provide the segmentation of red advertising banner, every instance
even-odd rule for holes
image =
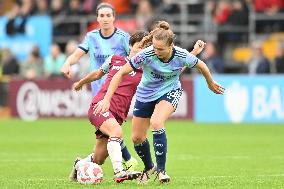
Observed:
[[[9,103],[11,111],[11,115],[14,117],[19,117],[22,119],[31,121],[43,117],[83,117],[87,116],[87,111],[92,98],[92,94],[89,88],[84,88],[79,93],[72,90],[73,81],[60,78],[55,79],[43,80],[12,80],[9,84]],[[191,78],[182,78],[182,86],[184,90],[183,96],[181,98],[178,108],[172,117],[174,118],[187,119],[192,119],[193,115],[193,86]],[[133,110],[130,110],[130,117]]]
[[[91,91],[87,88],[83,88],[81,92],[76,92],[72,90],[72,86],[73,82],[65,79],[61,79],[38,80],[31,81],[25,80],[12,80],[9,84],[9,102],[12,116],[18,116],[25,120],[35,120],[41,117],[79,117],[86,116],[92,97]]]

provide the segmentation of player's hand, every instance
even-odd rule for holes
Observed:
[[[67,77],[69,80],[71,77],[71,66],[68,64],[64,64],[61,69],[61,73],[63,73],[65,77]]]
[[[107,100],[104,99],[100,101],[94,106],[94,113],[95,115],[100,114],[102,114],[108,111],[110,106],[110,102]]]
[[[225,88],[217,83],[218,82],[213,81],[212,83],[208,84],[209,89],[215,93],[218,94],[224,94]]]
[[[204,48],[206,44],[204,41],[200,40],[199,40],[195,43],[194,47],[194,51],[195,49],[198,55]]]
[[[82,89],[83,84],[82,84],[78,81],[79,82],[75,82],[73,85],[73,90],[78,91]]]

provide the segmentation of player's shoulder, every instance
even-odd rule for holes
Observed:
[[[175,56],[182,58],[185,58],[189,53],[186,49],[176,46],[174,46],[175,54]]]
[[[115,34],[119,35],[123,37],[129,37],[130,36],[129,33],[126,32],[119,28],[116,28],[115,30]]]
[[[147,56],[154,56],[155,55],[153,46],[152,45],[148,47],[147,47],[141,51],[143,53]]]
[[[90,36],[99,35],[99,29],[96,29],[92,30],[86,33],[88,34],[85,35]]]

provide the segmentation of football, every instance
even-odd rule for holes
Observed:
[[[87,162],[78,168],[77,173],[77,179],[79,183],[87,185],[88,184],[94,185],[99,183],[102,182],[103,178],[103,173],[102,169],[98,164],[90,162]]]

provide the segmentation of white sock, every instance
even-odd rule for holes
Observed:
[[[115,137],[110,137],[108,140],[107,148],[109,156],[111,160],[113,167],[114,173],[115,173],[119,172],[123,170],[122,160],[122,156],[120,144],[121,142],[121,138]]]
[[[90,154],[86,157],[76,163],[75,168],[76,170],[81,166],[87,162],[92,162],[93,153]]]

